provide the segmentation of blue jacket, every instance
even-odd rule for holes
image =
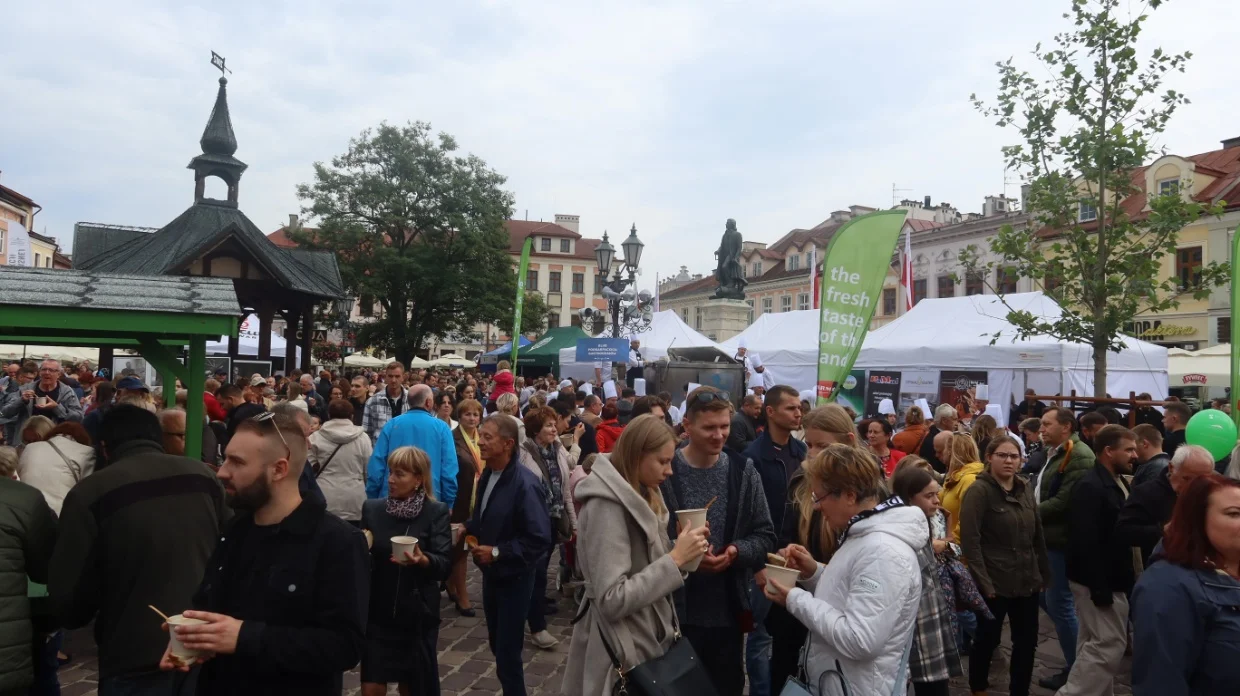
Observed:
[[[1240,683],[1240,663],[1236,653],[1240,632],[1240,581],[1215,571],[1189,569],[1160,559],[1160,546],[1152,557],[1155,562],[1142,573],[1131,595],[1131,614],[1133,633],[1132,686],[1134,696],[1234,696]]]
[[[777,531],[782,529],[782,522],[788,503],[788,486],[789,478],[782,461],[778,458],[774,444],[769,435],[769,431],[764,431],[744,450],[744,457],[750,459],[759,474],[773,525]],[[799,462],[803,462],[808,452],[807,445],[790,435],[788,443],[792,457]]]
[[[504,470],[498,474],[487,466],[476,488],[477,500],[472,518],[466,523],[467,533],[476,537],[481,545],[498,547],[500,552],[498,560],[483,568],[484,579],[502,580],[518,576],[531,569],[536,569],[541,558],[551,550],[553,544],[549,512],[541,483],[533,473],[520,464],[519,449],[514,448],[512,459]],[[498,480],[483,511],[483,501],[487,485],[493,476],[500,476]]]
[[[451,508],[456,499],[458,467],[455,447],[449,426],[423,409],[413,409],[387,422],[376,439],[372,456],[367,466],[366,487],[368,499],[385,498],[388,494],[388,477],[387,459],[390,453],[403,446],[415,446],[427,453],[430,459],[432,483],[434,497]]]

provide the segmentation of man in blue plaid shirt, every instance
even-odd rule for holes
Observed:
[[[387,365],[385,373],[385,388],[369,398],[365,405],[362,423],[362,427],[373,443],[384,426],[391,419],[408,411],[407,392],[404,386],[404,365],[398,361],[393,361]]]

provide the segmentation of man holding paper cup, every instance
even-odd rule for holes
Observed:
[[[702,660],[720,696],[740,696],[744,687],[744,636],[755,627],[747,592],[755,572],[765,567],[767,554],[775,549],[776,537],[760,477],[752,463],[738,452],[726,448],[733,406],[726,393],[705,385],[689,392],[683,421],[689,444],[676,451],[672,464],[673,475],[660,486],[667,508],[696,526],[703,516],[709,524],[711,549],[687,579],[684,589],[675,596],[683,633]],[[677,519],[669,520],[669,537],[677,538]]]

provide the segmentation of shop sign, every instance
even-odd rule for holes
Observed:
[[[1183,384],[1188,385],[1196,384],[1205,385],[1207,384],[1207,376],[1203,374],[1186,374],[1182,376]]]

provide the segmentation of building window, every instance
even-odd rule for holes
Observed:
[[[562,239],[560,242],[560,251],[563,253],[570,253],[571,245],[571,241],[567,239]]]
[[[928,284],[926,279],[913,280],[913,303],[914,305],[927,297],[927,286]]]
[[[966,272],[965,291],[966,296],[977,295],[983,294],[984,286],[983,278],[981,274],[976,272]]]
[[[540,247],[542,252],[547,252],[551,251],[551,238],[542,238]]]
[[[372,317],[374,314],[374,300],[373,296],[364,294],[360,296],[358,303],[360,316],[365,317]]]
[[[792,305],[792,299],[791,295],[782,295],[780,299],[781,299],[781,312],[787,312],[791,311]]]
[[[550,272],[549,285],[549,292],[561,292],[561,272],[555,271]]]
[[[603,276],[600,274],[595,274],[594,277],[594,291],[593,291],[595,295],[600,295],[602,290],[603,282]]]
[[[787,270],[799,270],[800,266],[800,254],[793,254],[788,257],[787,262]]]
[[[1079,201],[1079,212],[1078,217],[1079,221],[1084,222],[1093,221],[1097,219],[1097,212],[1096,205],[1091,201]]]
[[[1012,294],[1017,292],[1017,286],[1018,278],[1017,269],[1013,267],[1003,267],[996,270],[996,286],[1000,294]]]
[[[771,313],[773,306],[773,299],[769,297],[762,298],[762,314]]]
[[[753,299],[747,299],[746,303],[748,306],[748,321],[751,325],[754,320],[754,309],[755,303]]]
[[[40,265],[40,259],[41,255],[37,252],[34,252],[34,266],[37,267]]]
[[[1045,292],[1052,293],[1060,287],[1061,283],[1060,276],[1048,274],[1043,279],[1043,287]]]
[[[754,261],[752,265],[751,275],[754,277],[758,277],[762,275],[762,266],[761,261]]]
[[[584,274],[580,273],[574,273],[572,277],[572,292],[575,294],[584,294]]]
[[[527,269],[526,290],[538,291],[538,269]]]
[[[1178,177],[1161,180],[1157,182],[1159,195],[1174,195],[1178,194],[1180,182]]]
[[[702,310],[700,307],[694,309],[695,316],[694,321],[694,328],[700,330],[702,327]]]
[[[810,310],[809,293],[799,293],[797,297],[797,310]]]
[[[1231,317],[1221,317],[1217,319],[1217,336],[1216,343],[1230,343],[1232,338],[1231,325]]]
[[[689,319],[689,311],[687,307],[682,309],[682,320],[686,322],[687,323]]]
[[[955,283],[950,275],[943,275],[938,277],[937,282],[937,298],[949,298],[955,296]]]
[[[49,268],[53,267],[52,266],[53,257],[49,256],[45,258],[45,267]]]
[[[883,314],[889,316],[895,315],[897,311],[897,294],[895,288],[884,288],[882,296],[883,308]]]
[[[1176,274],[1179,279],[1181,290],[1198,285],[1201,280],[1202,254],[1202,246],[1178,248],[1176,259]]]
[[[560,317],[559,313],[554,312],[547,314],[547,328],[558,328],[560,325]]]
[[[575,313],[570,313],[570,326],[577,327],[581,328],[582,324],[581,318],[579,314],[574,312]]]

